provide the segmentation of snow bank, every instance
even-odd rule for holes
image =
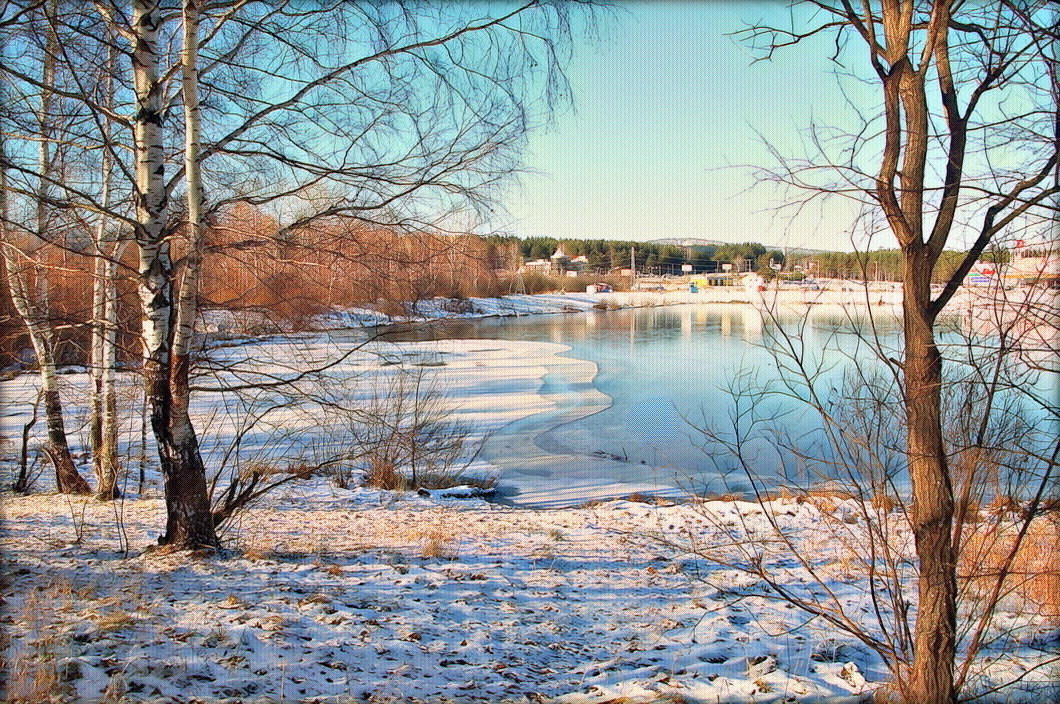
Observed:
[[[599,704],[622,697],[634,702],[801,701],[855,702],[889,677],[876,656],[858,642],[765,596],[732,598],[725,592],[750,584],[738,571],[694,559],[665,542],[677,527],[707,544],[724,545],[726,521],[742,521],[749,532],[765,526],[761,510],[754,504],[719,501],[701,505],[656,506],[624,501],[589,508],[542,511],[365,490],[342,491],[311,483],[293,488],[242,517],[225,536],[228,551],[218,557],[141,553],[165,523],[162,501],[146,499],[111,505],[45,496],[0,499],[3,512],[4,622],[7,663],[22,674],[10,685],[27,689],[35,681],[46,682],[59,700],[181,702],[239,701],[536,702]],[[1024,671],[1026,678],[1008,701],[1041,701],[1057,691],[1053,671],[1033,668],[1045,661],[1032,640],[1011,640],[1005,652],[990,652],[997,677]],[[776,515],[803,545],[812,545],[821,515],[807,504]],[[837,579],[831,585],[843,599],[856,599],[858,583]],[[123,535],[135,551],[121,552]]]
[[[324,328],[360,327],[435,320],[582,312],[594,309],[612,309],[712,303],[743,303],[759,307],[771,305],[803,307],[809,305],[833,306],[868,305],[894,307],[901,304],[901,290],[893,286],[864,288],[855,282],[845,282],[842,286],[837,283],[824,288],[770,288],[760,291],[753,287],[706,287],[694,293],[687,290],[641,291],[599,293],[572,293],[508,295],[497,298],[431,299],[411,304],[406,315],[391,316],[372,309],[352,308],[318,317],[318,325]]]
[[[325,328],[338,328],[383,325],[449,319],[462,319],[501,316],[514,316],[582,312],[598,308],[624,308],[672,305],[689,302],[680,294],[644,292],[621,292],[617,293],[567,293],[508,295],[497,298],[476,298],[458,299],[436,298],[410,304],[406,315],[391,316],[371,309],[353,308],[324,315],[318,319],[318,324]]]

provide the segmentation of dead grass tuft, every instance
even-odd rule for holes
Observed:
[[[452,532],[439,527],[433,527],[413,532],[410,537],[414,541],[420,542],[420,556],[425,559],[455,560],[459,558],[459,542]]]
[[[268,547],[257,545],[252,545],[244,548],[243,553],[244,558],[253,561],[271,560],[274,556],[274,552]]]
[[[986,508],[992,514],[997,515],[1006,513],[1010,514],[1018,512],[1022,507],[1021,503],[1014,497],[1006,495],[997,495],[989,502]]]
[[[327,574],[336,577],[340,576],[344,574],[342,567],[337,564],[330,563],[328,564],[320,564],[319,568]]]
[[[1060,625],[1060,516],[1051,513],[1036,518],[1032,523],[1012,562],[1009,574],[1004,577],[1003,590],[1011,607],[1025,614],[1034,614],[1047,618],[1054,625]],[[997,521],[986,520],[972,525],[960,556],[959,572],[961,579],[974,594],[984,595],[990,592],[999,578],[1016,539],[1018,523],[999,525]]]
[[[873,496],[871,504],[878,511],[882,513],[889,513],[901,506],[901,501],[896,497],[889,494],[878,494]]]
[[[747,500],[744,495],[737,493],[727,493],[725,494],[720,494],[710,495],[703,497],[703,502],[711,501],[730,502],[741,502]]]
[[[364,478],[364,485],[369,487],[387,491],[409,491],[418,489],[435,490],[442,490],[460,486],[468,486],[485,491],[495,489],[497,482],[497,476],[480,476],[462,473],[453,468],[447,467],[422,469],[416,473],[415,481],[395,466],[392,462],[384,460],[373,460]]]
[[[127,628],[135,623],[135,619],[133,615],[121,609],[99,615],[95,620],[99,632],[104,634],[113,633]]]
[[[369,487],[389,491],[405,491],[411,488],[408,481],[404,475],[400,473],[392,462],[380,460],[374,460],[370,466],[364,478],[364,484]]]
[[[11,661],[3,660],[0,675],[5,702],[24,704],[47,704],[74,700],[74,692],[69,680],[77,678],[76,663],[63,663],[62,659],[69,654],[68,636],[62,635],[55,626],[64,620],[59,614],[72,612],[77,604],[78,592],[66,579],[31,590],[17,616],[18,622],[24,624],[27,637],[19,643],[13,643],[8,651],[14,653]]]
[[[441,535],[432,535],[424,542],[421,554],[425,559],[437,559],[456,560],[460,556],[457,547],[452,538]]]

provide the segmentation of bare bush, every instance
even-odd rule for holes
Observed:
[[[428,379],[423,369],[402,370],[374,385],[366,405],[349,419],[346,429],[352,446],[357,448],[360,460],[357,464],[366,486],[389,490],[442,489],[464,484],[473,484],[485,488],[491,487],[494,479],[486,477],[472,477],[466,472],[480,452],[483,439],[474,437],[473,428],[450,418],[452,402],[439,387]],[[349,484],[348,466],[336,481]]]
[[[465,484],[491,488],[494,478],[471,476],[468,471],[485,441],[468,425],[452,418],[454,403],[434,379],[431,370],[444,364],[437,353],[421,354],[407,367],[376,356],[359,345],[332,360],[333,351],[309,344],[299,357],[295,344],[284,350],[296,350],[295,359],[283,363],[290,370],[281,375],[276,373],[277,363],[254,356],[215,361],[196,389],[220,394],[225,403],[202,423],[205,460],[213,467],[209,487],[215,525],[219,528],[271,492],[293,482],[317,476],[328,477],[334,485],[343,489],[363,485],[389,490],[439,489]],[[363,364],[375,365],[374,371],[363,372]],[[207,377],[216,385],[206,386]]]

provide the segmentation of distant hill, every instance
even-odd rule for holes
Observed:
[[[663,238],[648,241],[653,244],[664,245],[674,245],[682,247],[716,247],[732,243],[706,239],[694,238]],[[787,256],[796,257],[814,255],[828,251],[829,250],[812,249],[797,247],[791,247],[787,249]],[[767,251],[777,250],[784,251],[784,246],[776,245],[763,244]]]

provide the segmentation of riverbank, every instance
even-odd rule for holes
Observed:
[[[561,471],[518,459],[524,501],[549,510],[336,487],[323,476],[292,484],[247,510],[227,527],[223,555],[163,555],[145,551],[166,523],[158,476],[151,471],[144,495],[114,504],[48,494],[0,498],[4,653],[6,682],[24,701],[243,702],[491,702],[577,704],[748,701],[859,702],[890,677],[877,656],[859,641],[760,594],[742,593],[757,583],[741,571],[702,559],[688,548],[696,544],[724,550],[773,527],[759,504],[734,501],[647,502],[609,499],[641,490],[583,459]],[[582,396],[594,386],[595,364],[570,359],[561,343],[479,339],[367,344],[314,333],[287,339],[242,341],[214,350],[218,372],[196,379],[197,386],[286,378],[329,362],[326,376],[305,380],[306,388],[350,408],[365,408],[404,368],[436,380],[449,396],[452,417],[499,432],[543,413],[559,421],[603,407],[609,400]],[[193,410],[211,470],[237,440],[245,461],[282,465],[346,441],[315,407],[304,410],[256,390],[234,400],[215,391],[197,391]],[[859,531],[858,508],[839,496],[822,502],[775,499],[771,516],[851,614],[865,614],[873,599],[847,540]],[[1006,701],[1035,703],[1057,693],[1057,671],[1041,648],[1055,641],[1058,614],[1006,604],[996,624],[1005,637],[982,657],[980,687],[1019,679]],[[4,435],[16,437],[36,394],[32,375],[0,383],[5,402]],[[63,395],[73,418],[85,414],[87,376],[63,375]],[[808,584],[807,570],[789,560],[778,563],[777,576],[796,589]],[[758,311],[733,308],[732,331],[752,327]],[[137,424],[128,421],[123,439],[129,457],[140,455]],[[274,406],[263,425],[248,427],[245,417]],[[520,437],[494,433],[500,442],[536,442],[536,431]],[[650,469],[634,465],[631,478],[650,483]],[[139,379],[123,373],[121,382],[131,393]],[[1042,542],[1039,553],[1049,557],[1056,538]],[[599,458],[611,473],[619,460]],[[896,535],[894,545],[908,545],[908,536]],[[482,462],[470,471],[494,471]]]
[[[693,293],[685,287],[680,290],[646,290],[600,293],[513,294],[494,298],[435,298],[405,304],[401,313],[387,313],[371,308],[347,308],[315,316],[306,327],[315,331],[452,320],[586,312],[592,310],[608,310],[712,303],[743,304],[759,308],[784,307],[803,308],[811,306],[838,310],[849,307],[873,306],[896,311],[902,302],[900,284],[873,284],[866,289],[856,282],[828,281],[817,287],[768,287],[764,289],[729,286],[705,287]],[[216,338],[254,336],[284,328],[263,314],[247,311],[208,310],[203,312],[204,333]]]

